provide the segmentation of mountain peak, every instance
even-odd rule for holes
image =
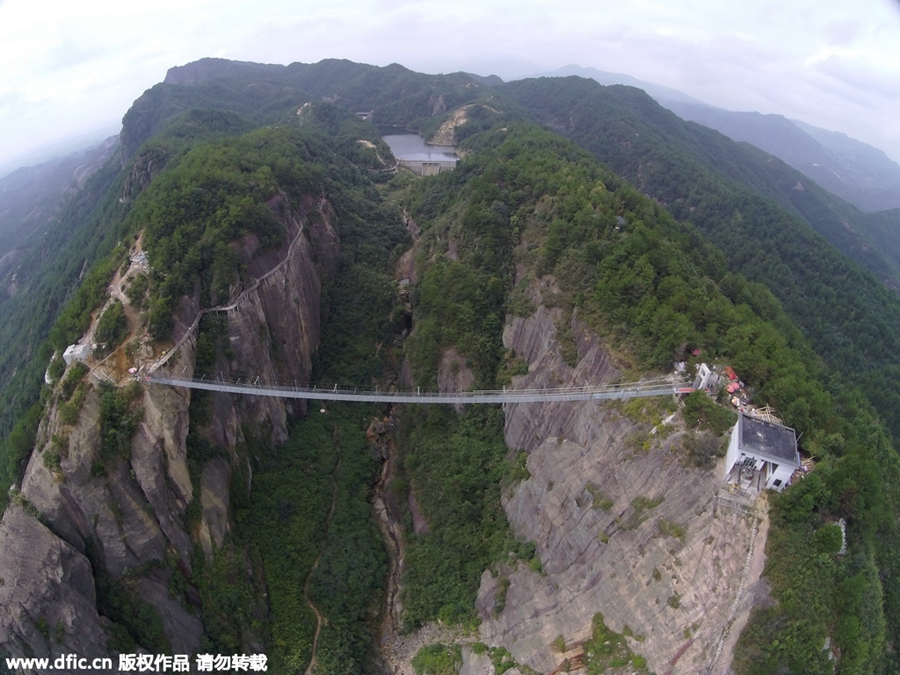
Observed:
[[[283,70],[286,66],[275,64],[263,64],[209,57],[183,65],[170,68],[167,73],[163,83],[181,85],[190,85],[217,78],[239,74],[244,76],[253,75],[262,76],[277,73]]]

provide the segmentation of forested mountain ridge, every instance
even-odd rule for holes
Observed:
[[[113,137],[98,147],[31,167],[18,169],[0,179],[0,279],[8,280],[10,271],[22,258],[29,240],[42,233],[58,212],[67,197],[83,187],[86,181],[102,164],[116,148],[118,139]],[[0,301],[16,293],[7,283],[2,284],[6,293],[0,294]]]
[[[539,121],[569,137],[662,204],[678,219],[693,223],[725,254],[730,268],[768,286],[803,331],[821,357],[845,377],[864,388],[895,435],[900,435],[899,405],[888,382],[898,374],[895,356],[900,348],[900,307],[896,296],[854,264],[822,238],[830,236],[838,244],[847,233],[830,207],[836,200],[815,200],[815,189],[794,190],[783,178],[790,170],[765,158],[760,152],[742,148],[718,133],[683,121],[639,90],[621,86],[602,87],[589,80],[567,78],[512,82],[500,89],[534,114]],[[857,242],[853,247],[865,255],[875,250]],[[810,225],[822,226],[822,237]]]
[[[350,111],[371,113],[371,121],[377,124],[394,125],[422,131],[427,137],[430,120],[449,110],[488,95],[484,86],[471,76],[462,73],[436,76],[415,73],[397,64],[381,68],[334,59],[312,64],[295,63],[287,66],[250,64],[217,59],[205,59],[169,70],[164,81],[149,90],[135,102],[123,119],[122,142],[126,157],[174,115],[194,105],[232,111],[247,115],[258,123],[283,122],[304,103],[313,100],[328,100]]]
[[[197,653],[205,643],[227,653],[290,645],[270,652],[275,668],[292,648],[308,657],[306,632],[299,642],[283,637],[309,626],[303,597],[278,592],[279,583],[293,583],[298,558],[310,565],[324,546],[320,505],[328,512],[332,481],[341,491],[332,504],[324,562],[325,580],[311,582],[310,591],[325,610],[331,576],[351,568],[361,581],[339,597],[340,611],[321,639],[320,663],[333,648],[335,659],[358,665],[369,645],[358,634],[377,591],[383,552],[366,500],[375,466],[355,415],[336,413],[322,431],[329,444],[342,424],[349,430],[329,461],[315,444],[282,448],[280,458],[261,449],[287,440],[287,416],[302,416],[305,406],[207,396],[183,396],[174,390],[100,385],[76,365],[66,371],[59,361],[37,438],[37,447],[2,525],[4,577],[18,580],[5,588],[4,609],[26,604],[25,612],[2,613],[2,645],[16,654],[46,654],[62,648],[89,655],[132,650],[137,645],[163,653]],[[152,359],[205,307],[251,284],[247,279],[283,259],[277,275],[244,297],[244,311],[229,318],[210,316],[179,352],[177,367],[205,373],[255,371],[271,379],[310,380],[313,352],[321,336],[322,286],[348,287],[361,273],[346,269],[360,255],[372,266],[406,236],[394,212],[379,219],[379,202],[366,175],[381,176],[381,159],[357,140],[379,141],[376,134],[353,118],[330,115],[325,103],[320,119],[314,109],[304,121],[304,133],[285,127],[185,143],[137,196],[123,224],[127,248],[146,245],[150,267],[132,272],[99,321],[86,313],[62,318],[57,330],[82,332],[90,323],[96,340],[119,355],[95,370],[103,380],[129,381],[118,359]],[[383,279],[374,271],[364,276],[365,292],[352,288],[378,311],[374,331],[390,320],[373,291]],[[259,526],[269,539],[233,542],[234,510]],[[264,526],[275,508],[300,538],[285,543]],[[78,572],[79,584],[47,583],[44,574],[61,566]],[[102,338],[105,318],[121,300],[125,316]],[[353,138],[346,158],[334,149],[348,124]],[[259,487],[274,480],[279,490],[245,491],[251,471]],[[118,252],[100,274],[111,275],[125,256]],[[36,542],[37,558],[20,555],[25,540]],[[274,628],[266,621],[272,590],[272,612],[282,618]],[[332,562],[350,544],[356,558]],[[287,578],[275,572],[289,550]],[[219,126],[216,116],[191,116],[193,128],[204,118]],[[56,627],[52,637],[40,633],[44,623]],[[285,485],[284,472],[298,473]],[[329,302],[332,315],[342,300]],[[163,137],[147,151],[167,144]]]
[[[875,212],[900,206],[900,190],[897,186],[900,175],[900,167],[881,150],[837,132],[829,131],[775,114],[730,111],[707,104],[680,91],[620,73],[611,73],[570,65],[542,75],[559,78],[572,75],[592,79],[603,85],[624,85],[644,90],[661,105],[674,112],[682,119],[698,123],[722,133],[735,141],[748,143],[781,160],[831,192],[864,212]]]
[[[876,213],[866,214],[865,222],[867,237],[873,242],[873,246],[879,249],[887,262],[895,267],[900,266],[900,247],[897,246],[898,236],[900,232],[900,209],[893,209]]]
[[[92,186],[103,181],[104,167],[118,148],[118,139],[112,138],[96,148],[12,173],[0,180],[0,318],[0,340],[5,347],[0,357],[0,387],[6,393],[10,375],[28,360],[52,323],[58,304],[42,319],[34,320],[34,305],[55,305],[50,289],[55,282],[49,280],[60,271],[53,269],[55,255],[73,233],[70,229],[85,215],[81,211],[87,201],[96,200],[98,193]],[[0,426],[1,433],[8,433],[10,422],[8,411],[14,415],[22,411],[5,395],[3,405],[4,413]],[[91,246],[82,240],[79,246],[85,250],[85,256],[71,264],[83,269]]]
[[[849,427],[827,441],[829,425],[850,411],[850,389],[835,388],[801,338],[789,328],[790,322],[767,290],[732,276],[714,250],[706,246],[693,228],[675,224],[661,208],[604,176],[613,210],[588,209],[584,201],[603,200],[603,191],[577,188],[585,183],[573,179],[583,165],[573,152],[568,166],[554,164],[544,153],[555,147],[549,137],[523,133],[525,149],[511,150],[519,139],[510,129],[508,140],[500,142],[496,156],[476,154],[454,174],[443,178],[448,201],[430,206],[436,225],[446,219],[439,215],[454,203],[448,195],[461,193],[458,181],[466,180],[494,206],[456,221],[480,226],[474,231],[463,226],[452,242],[483,235],[494,245],[474,248],[470,264],[477,265],[489,250],[495,256],[507,249],[497,239],[504,212],[497,202],[509,207],[510,222],[521,237],[514,253],[519,288],[529,288],[528,277],[521,278],[522,267],[555,278],[562,292],[561,308],[576,308],[580,318],[604,336],[614,335],[613,344],[630,344],[632,365],[661,366],[678,344],[701,345],[710,353],[727,353],[746,378],[760,378],[756,385],[783,413],[788,423],[806,429],[806,447],[817,454],[833,441],[857,437],[841,449],[834,469],[817,475],[835,486],[816,496],[802,490],[816,482],[800,485],[780,507],[774,538],[780,548],[772,554],[780,590],[826,610],[833,602],[812,589],[836,568],[814,567],[812,550],[796,548],[812,531],[813,521],[828,512],[826,492],[846,489],[846,473],[858,461],[871,467],[883,460],[895,472],[898,463],[885,434],[872,446]],[[827,660],[815,635],[820,630],[799,617],[807,612],[790,603],[757,617],[743,651],[743,670],[754,672],[749,664],[764,659],[770,669],[788,665],[797,672],[828,672]],[[513,218],[517,202],[542,195],[544,190],[557,197],[535,214]],[[875,515],[888,528],[879,534],[892,542],[876,554],[881,571],[892,569],[891,557],[896,549],[896,531]],[[876,636],[881,634],[880,599],[857,616]],[[869,656],[872,643],[852,649],[864,670],[876,666]],[[421,296],[422,307],[454,300],[444,284],[433,285],[444,290],[441,299]],[[785,636],[770,645],[772,636],[783,629],[805,635],[799,641]],[[891,581],[890,599],[885,583],[885,606],[897,607],[896,585]],[[754,326],[750,306],[773,323]],[[622,214],[627,234],[619,239],[614,214]],[[731,328],[727,318],[735,308],[744,313]],[[891,478],[881,483],[886,494],[896,492]],[[433,232],[438,241],[447,242],[446,229]],[[723,303],[715,288],[721,289],[730,300]],[[489,318],[489,305],[476,315]],[[813,508],[804,516],[792,509]],[[865,575],[873,583],[874,566]],[[465,261],[462,246],[458,243],[460,261]],[[428,326],[419,316],[417,326]],[[887,618],[895,611],[884,609]]]
[[[114,357],[96,370],[126,382],[125,365],[145,365],[201,320],[167,367],[173,372],[393,386],[553,386],[661,373],[695,351],[734,365],[760,402],[770,403],[803,434],[802,447],[819,461],[815,473],[771,502],[768,549],[771,598],[758,608],[734,654],[738,673],[833,672],[832,654],[843,672],[889,672],[900,618],[898,458],[867,400],[815,351],[771,291],[734,270],[733,252],[716,249],[691,217],[682,222],[642,192],[654,186],[645,155],[638,154],[637,190],[573,144],[529,122],[525,111],[577,101],[572,92],[517,104],[461,75],[441,78],[341,62],[296,67],[316,95],[270,83],[281,67],[213,62],[186,69],[136,102],[128,133],[136,146],[104,198],[122,208],[97,227],[123,246],[93,271],[55,327],[52,344],[66,345],[91,327]],[[577,658],[587,667],[686,672],[708,668],[728,622],[752,526],[717,527],[715,452],[731,416],[700,394],[685,402],[557,409],[372,409],[325,406],[310,414],[269,401],[138,386],[110,388],[56,365],[30,442],[20,434],[28,466],[0,527],[0,576],[23,581],[0,586],[5,608],[31,594],[25,613],[0,613],[0,642],[17,654],[113,653],[134,650],[265,652],[276,672],[380,672],[401,627],[412,629],[438,619],[477,631],[421,651],[411,663],[429,672],[439,665],[550,672]],[[492,100],[457,129],[464,157],[455,171],[424,179],[390,172],[392,158],[373,127],[356,118],[357,107],[419,130],[437,129],[464,105]],[[22,568],[26,538],[43,557],[42,574]],[[78,570],[78,585],[46,583],[46,569]],[[151,267],[143,273],[126,262],[143,245]],[[226,314],[200,311],[239,297],[247,303]],[[376,529],[371,503],[393,524],[389,535]],[[388,549],[393,536],[402,543],[403,575]],[[725,153],[734,175],[762,177]],[[840,555],[840,517],[846,520],[849,555]],[[256,77],[265,85],[254,110],[249,95]],[[779,206],[761,207],[795,233]],[[112,277],[124,285],[114,299],[104,297]],[[668,166],[703,173],[676,157]],[[817,298],[802,276],[794,286]],[[824,246],[811,231],[804,243]],[[735,573],[713,573],[718,562]]]
[[[790,120],[779,115],[767,115],[726,111],[709,106],[700,106],[685,102],[657,99],[682,118],[717,130],[735,140],[749,143],[766,152],[778,157],[831,192],[865,212],[874,212],[894,208],[900,204],[900,190],[896,187],[900,176],[900,167],[881,151],[839,133],[831,132]]]
[[[119,158],[114,154],[99,170],[90,177],[82,188],[64,202],[58,217],[52,220],[14,268],[8,271],[8,281],[15,275],[16,294],[0,303],[0,334],[4,347],[0,355],[0,429],[7,435],[15,420],[37,399],[41,384],[41,376],[53,351],[43,345],[57,317],[73,294],[80,278],[112,248],[118,235],[115,229],[103,226],[109,218],[123,210],[116,194],[116,181],[120,179]]]
[[[92,268],[85,261],[86,248],[81,245],[71,248],[69,257],[78,262],[86,279],[55,326],[50,340],[37,355],[7,354],[11,359],[18,359],[18,366],[30,359],[29,372],[22,368],[16,374],[27,383],[23,390],[8,386],[4,390],[12,401],[35,401],[39,379],[55,347],[57,356],[49,375],[55,383],[64,369],[58,350],[80,337],[89,326],[94,325],[104,302],[110,277],[126,260],[133,236],[142,231],[150,248],[149,262],[158,270],[164,270],[139,291],[140,283],[127,288],[132,310],[140,312],[141,322],[158,339],[166,340],[171,330],[184,326],[180,319],[193,303],[206,303],[231,290],[247,271],[230,269],[231,265],[248,265],[251,275],[271,257],[271,248],[287,245],[284,235],[273,237],[272,227],[287,229],[290,237],[291,213],[321,211],[324,222],[340,223],[341,249],[330,244],[326,229],[325,238],[315,232],[316,222],[300,229],[304,235],[318,241],[317,265],[340,254],[342,273],[334,283],[328,285],[329,302],[313,309],[301,321],[304,336],[311,342],[304,356],[309,364],[317,334],[305,325],[319,324],[319,312],[328,317],[331,337],[316,358],[317,368],[324,368],[347,381],[365,381],[381,372],[392,351],[389,346],[372,355],[367,346],[360,352],[353,337],[367,321],[370,329],[360,334],[357,340],[385,332],[389,344],[399,315],[391,319],[395,288],[379,270],[378,262],[402,242],[405,236],[395,209],[383,216],[384,231],[380,234],[371,229],[380,207],[371,180],[386,177],[385,170],[390,168],[391,154],[371,125],[366,125],[327,104],[308,106],[310,98],[294,91],[280,92],[274,101],[258,96],[249,108],[237,98],[229,105],[227,92],[206,102],[205,93],[194,90],[172,107],[164,103],[148,117],[159,122],[159,132],[143,146],[133,148],[115,160],[121,171],[111,164],[106,167],[105,184],[97,183],[97,193],[86,191],[78,197],[88,206],[86,214],[72,226],[90,233],[101,244],[95,249],[101,257],[120,241],[119,248]],[[134,398],[116,397],[106,390],[98,392],[96,386],[85,382],[76,385],[81,375],[76,369],[66,381],[63,398],[36,403],[27,417],[21,419],[3,446],[4,487],[21,476],[36,436],[42,443],[50,432],[52,444],[42,459],[37,455],[23,485],[9,494],[16,504],[9,509],[36,513],[38,508],[46,513],[46,520],[66,542],[63,547],[71,546],[89,556],[99,597],[99,612],[119,625],[113,631],[112,644],[122,645],[133,644],[138,634],[142,644],[151,644],[161,649],[165,641],[176,640],[189,651],[196,651],[198,636],[196,621],[160,605],[154,610],[144,603],[148,595],[121,580],[121,544],[108,537],[118,529],[125,539],[134,534],[127,522],[117,521],[118,527],[108,520],[111,509],[128,520],[133,500],[150,502],[144,507],[156,511],[165,537],[178,553],[182,565],[192,566],[190,548],[186,549],[184,535],[179,534],[177,522],[183,520],[195,543],[212,542],[221,547],[222,526],[229,528],[227,512],[215,517],[217,524],[209,525],[205,518],[198,521],[199,491],[191,501],[191,489],[200,490],[201,477],[191,472],[218,453],[207,439],[190,437],[191,454],[200,453],[186,469],[184,462],[184,426],[175,425],[173,430],[151,430],[159,418],[143,418]],[[352,445],[350,439],[335,449],[338,468],[344,467],[341,474],[336,474],[334,465],[322,466],[322,477],[327,488],[328,476],[350,490],[350,502],[337,500],[336,519],[346,518],[345,508],[358,511],[347,524],[350,533],[362,534],[370,543],[356,542],[352,548],[358,556],[371,550],[371,535],[375,528],[369,517],[364,495],[371,487],[371,464],[364,468],[366,453],[342,460],[339,448]],[[170,478],[179,489],[170,494],[143,481],[157,482],[152,464],[140,467],[132,463],[131,479],[136,480],[144,494],[134,493],[134,482],[119,489],[122,466],[115,449],[127,444],[136,424],[141,424],[150,435],[169,439],[174,432],[176,453],[180,443],[181,455],[169,457],[166,462],[173,473]],[[209,637],[224,647],[237,648],[231,636],[241,631],[240,623],[248,615],[232,613],[209,600],[206,607],[210,613],[205,620]],[[223,424],[220,410],[219,415],[206,422],[218,446],[234,444],[236,438],[257,442],[256,432],[235,436],[233,425],[242,422],[232,414]],[[220,347],[216,321],[202,325],[198,363],[201,369],[214,366],[205,359],[213,358]],[[253,148],[227,149],[227,139],[237,137],[256,127],[260,118],[290,124],[275,126],[269,137],[257,133]],[[79,644],[76,636],[93,633],[88,642],[81,644],[89,651],[96,651],[105,637],[90,616],[82,616],[81,630],[66,634],[69,647]],[[242,252],[262,245],[263,256],[257,264],[234,253],[228,246],[229,239],[254,224],[262,229],[250,232],[239,247]],[[373,589],[358,589],[340,597],[342,615],[346,615],[350,603],[357,603],[362,619],[370,609]],[[23,633],[10,643],[11,634],[4,632],[3,643],[18,653],[38,648],[33,625],[22,624]],[[80,512],[93,513],[95,526],[99,520],[103,527],[92,532],[76,519],[74,523],[58,511],[60,499]],[[222,552],[226,559],[216,578],[221,585],[242,563],[242,557],[251,553],[239,548],[236,553]],[[324,496],[313,483],[305,486],[298,483],[296,498],[305,503]],[[14,555],[24,534],[18,527],[32,528],[35,524],[27,519],[12,528],[16,531],[4,553]],[[127,118],[122,139],[133,139],[147,119],[139,116]],[[274,415],[272,434],[261,439],[283,440],[284,413]],[[200,295],[192,300],[181,297],[197,274],[203,279]],[[276,614],[285,611],[303,613],[307,611],[302,598],[288,597],[286,610],[275,608]],[[156,556],[151,548],[138,546],[131,551],[137,561],[124,561],[131,568],[149,553],[149,564]],[[329,350],[342,356],[352,369],[347,375],[335,370],[334,359],[326,356]],[[47,553],[55,556],[61,549],[43,530],[31,534],[48,544]],[[53,486],[55,476],[61,480],[70,469],[80,475],[69,477],[69,485],[61,496]],[[173,404],[176,420],[180,411],[185,414],[176,398],[149,404],[151,408],[167,409]],[[424,104],[426,117],[445,104],[439,100],[429,104],[429,95],[417,98],[415,104]],[[357,634],[353,639],[356,660],[368,651],[368,641]],[[100,443],[89,433],[87,438],[69,428],[80,418],[80,429],[100,431],[104,435]],[[343,544],[336,536],[339,524],[332,522],[330,540],[338,556]],[[376,534],[375,565],[366,563],[366,575],[378,574],[379,543]],[[253,165],[253,155],[260,142],[273,148]],[[201,577],[198,570],[186,592],[192,603]],[[272,344],[273,356],[285,350],[285,343],[297,344],[296,338]],[[38,590],[38,595],[49,601],[62,601],[62,596],[52,596],[53,589]],[[180,104],[187,101],[212,103],[213,108],[188,108]],[[273,556],[280,556],[285,544],[272,540],[269,550]],[[352,625],[338,630],[335,644],[342,645]],[[256,467],[255,475],[261,485],[266,481],[266,468]],[[292,544],[305,555],[310,541],[301,540]],[[216,491],[221,492],[222,468],[220,459],[219,479],[201,478],[204,485],[210,480],[218,480]],[[290,631],[294,622],[288,619],[279,623],[279,631]],[[199,213],[200,220],[180,227],[175,225],[190,217]],[[288,465],[300,470],[296,458],[289,454],[284,458]],[[290,135],[297,126],[303,127],[302,141]],[[16,577],[39,583],[38,575],[23,574]],[[330,576],[337,572],[336,562],[323,567]],[[262,330],[276,336],[273,319]],[[94,546],[107,547],[105,553],[93,558]],[[129,331],[135,331],[133,316],[126,311]],[[347,657],[346,645],[339,647],[335,658]],[[197,412],[190,416],[191,424],[198,424],[203,415]],[[134,106],[145,113],[149,107],[143,99]],[[273,476],[281,474],[287,467],[272,465]],[[295,373],[294,379],[309,379],[309,371]],[[172,620],[182,623],[183,630],[173,632]],[[304,637],[295,647],[302,650],[309,646]],[[175,584],[187,568],[183,568],[170,580]],[[182,506],[190,501],[193,505],[191,513],[185,513]],[[54,411],[61,406],[64,412],[57,423]],[[16,413],[15,404],[4,408],[7,415]],[[64,601],[61,607],[47,606],[53,612],[66,610]],[[250,172],[250,189],[244,182],[244,172]],[[15,557],[3,563],[17,566],[21,563]],[[304,516],[297,513],[298,527],[303,527]],[[357,430],[353,445],[364,439]],[[60,423],[60,433],[46,431]],[[154,613],[163,616],[163,626],[153,617]],[[146,633],[140,628],[133,621],[145,622]],[[227,471],[223,482],[226,494],[229,480]],[[167,440],[163,449],[168,453],[173,448]],[[66,273],[70,283],[79,275]],[[48,408],[48,415],[41,420],[41,410]],[[150,538],[160,541],[158,529]],[[215,197],[210,201],[199,197],[204,194]],[[321,536],[323,531],[316,529],[310,535]],[[68,264],[65,254],[59,254],[63,264]],[[85,460],[90,475],[85,482]],[[102,455],[91,457],[98,446]],[[292,359],[286,351],[279,359]],[[194,528],[199,523],[202,532],[198,535]],[[344,312],[335,310],[342,305],[348,306]],[[365,185],[357,192],[351,185]],[[191,227],[198,228],[190,235],[185,235]],[[103,312],[104,320],[115,311]],[[84,568],[83,559],[73,566]],[[307,447],[302,452],[313,452],[315,447]],[[70,550],[61,556],[68,559],[72,554]],[[124,434],[117,441],[110,435]],[[91,593],[82,586],[77,592]],[[271,583],[278,583],[272,571]],[[290,322],[292,316],[289,312],[284,318]],[[306,152],[296,153],[305,144]],[[62,638],[62,632],[57,632],[57,642]],[[352,429],[358,422],[347,422]],[[351,485],[347,480],[364,482]],[[24,617],[9,617],[15,622]],[[279,644],[286,643],[276,634]],[[198,404],[203,397],[193,397]],[[50,620],[45,615],[39,623]],[[250,508],[244,498],[244,508]],[[278,196],[282,191],[288,198]],[[140,461],[133,455],[132,462]]]
[[[24,292],[11,302],[0,307],[0,336],[7,347],[0,355],[0,381],[3,403],[0,407],[0,430],[8,434],[13,422],[37,398],[39,376],[53,352],[50,346],[33,359],[76,282],[96,260],[111,249],[118,234],[113,230],[128,212],[135,197],[156,174],[193,142],[236,134],[260,124],[278,124],[297,119],[297,112],[305,103],[324,97],[337,99],[353,113],[359,108],[374,112],[374,118],[384,124],[419,128],[425,134],[433,133],[444,120],[447,108],[490,97],[491,91],[467,75],[432,76],[414,73],[398,65],[380,68],[338,60],[283,66],[238,63],[219,59],[207,59],[171,70],[169,82],[161,82],[136,100],[124,116],[120,152],[81,191],[69,199],[55,227],[50,227],[42,247],[34,252],[38,259],[24,263],[17,282]],[[71,337],[58,333],[52,347],[60,350]],[[138,148],[153,135],[155,139],[138,154]],[[34,294],[30,294],[28,278],[41,273],[33,280]]]
[[[687,171],[692,163],[751,190],[802,218],[843,253],[855,260],[894,290],[900,285],[891,251],[883,251],[868,225],[871,214],[866,214],[815,184],[803,174],[770,155],[746,144],[737,144],[705,127],[681,120],[637,89],[619,86],[601,87],[582,79],[568,78],[544,81],[547,92],[552,87],[555,94],[543,99],[531,112],[548,124],[564,119],[568,106],[604,109],[610,117],[607,123],[611,128],[627,118],[630,132],[643,132],[649,136],[638,144],[646,155],[635,154],[628,168],[634,173],[641,159],[671,162],[676,159],[682,163],[678,170]],[[539,81],[520,81],[508,84],[508,91],[515,92],[537,86]],[[583,145],[592,141],[588,133],[583,139]],[[610,161],[617,161],[615,154],[610,154]],[[665,197],[672,197],[671,185]]]

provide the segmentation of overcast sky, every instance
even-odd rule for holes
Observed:
[[[666,85],[723,108],[780,114],[872,143],[900,162],[900,0],[801,0],[737,3],[730,0],[597,0],[581,2],[566,0],[414,0],[274,0],[268,1],[156,0],[136,3],[108,0],[0,0],[0,175],[17,163],[36,159],[35,151],[70,136],[85,138],[118,131],[121,119],[135,97],[164,78],[168,68],[208,56],[270,63],[315,62],[325,58],[343,58],[382,66],[395,62],[423,72],[471,71],[511,79],[575,64],[615,72]]]

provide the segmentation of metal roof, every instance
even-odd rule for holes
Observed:
[[[741,413],[738,422],[738,449],[746,454],[753,454],[772,461],[789,464],[799,467],[800,463],[796,434],[794,429],[753,417]]]

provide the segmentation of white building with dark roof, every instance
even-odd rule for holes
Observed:
[[[794,429],[772,422],[756,418],[743,413],[739,413],[738,421],[732,432],[726,457],[725,476],[732,474],[742,486],[759,489],[767,488],[781,491],[788,483],[792,475],[800,466],[800,458],[797,445],[797,438]]]

